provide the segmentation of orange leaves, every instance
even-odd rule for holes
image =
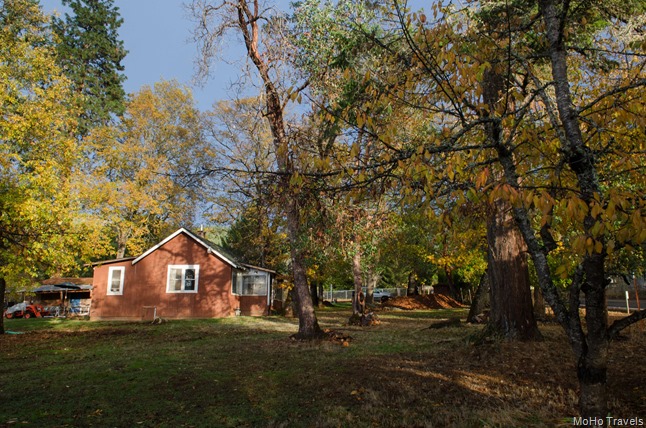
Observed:
[[[634,210],[630,218],[630,224],[631,222],[633,228],[637,231],[639,230],[643,232],[646,227],[646,223],[640,210]]]
[[[596,219],[602,212],[604,212],[603,208],[598,203],[594,203],[591,208],[590,213],[592,217]]]
[[[584,201],[576,197],[572,197],[565,200],[566,210],[565,208],[565,213],[569,219],[572,219],[577,222],[583,222],[584,218],[588,213],[588,208]]]
[[[571,241],[571,246],[574,253],[581,255],[586,254],[591,255],[595,253],[598,254],[602,252],[604,247],[603,242],[595,239],[589,236],[578,236]]]
[[[356,123],[358,128],[363,128],[366,122],[366,118],[365,114],[358,113],[356,117]]]
[[[502,182],[496,185],[490,193],[489,196],[489,202],[494,203],[497,199],[501,199],[507,201],[516,207],[520,203],[522,204],[521,194],[517,188],[507,183]]]
[[[475,188],[478,190],[483,189],[488,182],[489,182],[490,176],[490,170],[487,166],[487,168],[485,168],[476,175],[475,184]]]

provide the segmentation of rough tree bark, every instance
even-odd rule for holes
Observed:
[[[352,306],[353,310],[352,318],[365,314],[365,296],[362,289],[363,288],[361,262],[361,254],[358,247],[352,258],[352,269],[354,285],[353,302]]]
[[[502,200],[498,200],[494,204],[487,226],[488,256],[488,272],[491,294],[491,308],[489,317],[488,332],[495,335],[501,335],[508,339],[527,341],[541,338],[533,313],[525,244],[522,237],[515,224],[511,211],[511,207]]]
[[[472,302],[468,316],[466,321],[469,323],[476,323],[479,321],[475,318],[486,310],[490,308],[490,304],[491,300],[490,295],[490,284],[488,270],[482,276]]]
[[[577,371],[580,388],[580,410],[583,417],[594,416],[605,417],[607,413],[607,366],[608,344],[605,291],[606,281],[605,269],[606,243],[602,241],[603,247],[602,252],[584,255],[582,266],[583,274],[582,290],[585,295],[587,336],[576,341],[582,345],[579,349]],[[566,145],[562,148],[568,165],[576,174],[580,198],[589,206],[594,200],[594,195],[601,192],[594,160],[594,155],[584,142],[576,109],[572,101],[567,66],[567,54],[563,23],[568,12],[569,2],[550,0],[541,0],[539,4],[549,45],[549,53],[559,115],[566,138]],[[593,236],[592,229],[598,220],[589,213],[584,220],[584,230],[588,236]]]
[[[116,258],[119,259],[124,258],[125,256],[126,251],[127,247],[127,242],[129,233],[126,232],[122,230],[117,230],[117,243],[116,241],[117,247]]]
[[[486,334],[499,335],[509,339],[525,341],[540,339],[541,335],[533,313],[526,248],[523,238],[514,221],[511,204],[501,199],[497,199],[491,205],[487,222],[488,268],[491,296],[491,307]],[[487,138],[496,147],[500,156],[509,156],[512,161],[514,156],[504,145],[503,134],[499,120],[496,116],[496,112],[499,108],[501,95],[505,91],[506,81],[510,76],[505,77],[493,67],[485,73],[482,84],[483,88],[483,100],[488,106],[488,111],[483,115],[491,120],[486,127]]]
[[[6,281],[4,277],[0,277],[0,301],[2,305],[2,310],[0,310],[0,334],[4,334],[5,333],[4,326],[4,313],[5,299],[6,285]]]
[[[542,320],[546,319],[547,313],[546,314],[545,299],[543,298],[543,294],[540,287],[535,287],[533,294],[533,307],[534,317],[538,320]]]

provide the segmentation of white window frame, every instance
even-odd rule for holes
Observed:
[[[267,296],[269,293],[269,275],[263,272],[257,271],[250,271],[244,272],[238,271],[234,271],[232,282],[232,294],[238,296]],[[260,276],[264,277],[265,281],[265,288],[266,292],[262,294],[248,294],[239,292],[243,289],[244,279],[247,276]]]
[[[109,267],[108,272],[107,291],[107,295],[123,295],[124,284],[125,274],[125,266],[112,266],[114,267]],[[120,282],[118,291],[112,291],[112,284],[113,274],[116,270],[120,272]]]
[[[167,280],[166,293],[198,293],[199,275],[199,265],[168,265],[167,276]],[[181,281],[181,290],[176,290],[171,287],[171,272],[180,268],[182,272]],[[195,277],[194,279],[195,285],[193,290],[185,290],[186,272],[189,269],[193,269],[195,273]]]

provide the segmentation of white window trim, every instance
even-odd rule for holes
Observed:
[[[265,296],[269,296],[270,290],[269,275],[262,272],[254,271],[246,272],[234,271],[232,277],[232,284],[231,291],[233,295],[238,296],[256,297]],[[233,291],[235,287],[234,282],[238,280],[238,276],[243,277],[248,275],[252,275],[256,276],[256,275],[265,277],[265,284],[267,292],[263,294],[247,294],[237,293]],[[242,280],[240,285],[242,287]]]
[[[125,267],[123,266],[109,267],[108,271],[107,290],[107,295],[123,295],[124,284],[125,272]],[[120,286],[119,291],[112,291],[112,279],[114,271],[120,271]]]
[[[193,294],[198,292],[199,280],[199,265],[168,265],[167,278],[166,293],[186,293]],[[172,269],[182,269],[182,290],[177,290],[171,289],[171,277],[170,277]],[[195,269],[195,290],[184,290],[185,284],[185,271],[188,269]]]

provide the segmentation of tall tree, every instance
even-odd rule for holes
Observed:
[[[248,98],[238,100],[218,102],[208,114],[208,136],[212,140],[215,156],[210,166],[213,178],[209,187],[210,219],[216,222],[231,225],[226,240],[226,246],[249,263],[270,267],[286,274],[285,239],[284,223],[276,199],[277,177],[275,173],[275,157],[271,134],[267,122],[263,117],[263,98]]]
[[[178,227],[192,225],[200,208],[201,196],[199,191],[205,176],[203,168],[211,162],[213,154],[205,136],[203,118],[196,106],[190,90],[174,81],[161,81],[150,87],[143,87],[128,103],[126,112],[118,124],[94,129],[87,139],[92,144],[87,169],[92,172],[86,184],[87,206],[92,209],[97,217],[103,220],[106,233],[115,243],[115,254],[118,258],[128,254],[137,254],[147,247]]]
[[[494,5],[499,18],[505,23],[494,37],[475,31],[481,15],[439,7],[432,23],[422,14],[399,21],[417,47],[424,47],[413,58],[416,69],[433,76],[431,87],[436,90],[427,105],[436,112],[440,132],[435,146],[428,146],[426,150],[442,149],[449,157],[452,167],[462,173],[471,170],[477,192],[489,191],[489,202],[501,200],[508,204],[533,260],[541,289],[569,338],[578,362],[577,372],[581,388],[580,407],[582,415],[602,417],[607,413],[606,380],[608,341],[627,325],[646,316],[646,310],[607,326],[605,311],[605,271],[609,255],[624,245],[640,245],[646,237],[641,228],[645,214],[642,195],[644,188],[636,172],[644,170],[643,147],[635,142],[643,139],[645,113],[643,109],[644,63],[643,42],[622,40],[603,23],[609,21],[630,33],[625,10],[642,13],[643,9],[613,3],[596,8],[587,3],[545,0],[538,3],[520,1]],[[487,100],[481,85],[488,80],[488,72],[503,77],[507,83],[494,106]],[[571,263],[553,269],[549,262],[556,249],[565,250]],[[564,300],[554,281],[559,275],[569,279],[569,297]],[[587,329],[583,328],[579,312],[579,292],[585,295]],[[491,127],[499,129],[492,139]],[[642,30],[633,33],[639,39]]]
[[[80,135],[86,135],[93,126],[107,125],[114,116],[120,116],[125,110],[126,95],[122,85],[125,80],[123,61],[127,53],[119,36],[118,31],[123,22],[119,14],[119,8],[114,6],[113,0],[62,0],[63,5],[70,7],[73,14],[66,13],[63,19],[52,18],[53,29],[57,36],[58,64],[72,81],[76,92],[81,95],[81,112],[79,128]]]
[[[605,268],[609,255],[623,247],[640,245],[645,241],[642,173],[645,169],[643,151],[644,129],[643,89],[644,85],[643,2],[608,2],[600,6],[585,2],[548,0],[473,3],[474,9],[434,3],[429,13],[410,14],[395,2],[400,31],[410,49],[402,50],[393,37],[377,39],[363,24],[356,26],[384,48],[383,62],[393,58],[405,68],[382,63],[367,70],[356,67],[344,70],[345,81],[352,80],[370,102],[344,111],[344,120],[358,119],[355,123],[378,138],[390,150],[382,152],[366,170],[378,171],[394,160],[407,175],[409,188],[420,189],[439,210],[450,204],[459,205],[467,199],[506,204],[499,214],[512,214],[531,256],[544,295],[569,338],[576,357],[581,388],[580,406],[583,416],[607,415],[606,374],[608,340],[629,324],[646,316],[644,310],[607,327],[605,319]],[[387,109],[424,112],[426,122],[419,121],[415,140],[401,135],[401,122],[392,127],[376,127],[376,113]],[[482,31],[483,10],[493,7],[500,23],[492,34]],[[558,276],[568,279],[570,296],[564,299],[555,282]],[[579,293],[586,295],[586,330],[579,315]],[[484,90],[498,75],[504,82],[488,95]],[[555,270],[549,262],[557,257],[564,261]],[[509,218],[499,223],[510,231]],[[514,237],[515,255],[522,248]]]
[[[297,151],[297,142],[290,138],[286,121],[286,104],[292,94],[285,88],[281,87],[280,68],[281,58],[272,54],[287,52],[276,52],[287,47],[280,44],[285,40],[276,39],[272,40],[271,35],[280,36],[283,32],[284,19],[279,16],[271,16],[259,0],[248,1],[244,0],[215,2],[195,0],[190,8],[197,21],[196,40],[200,45],[203,71],[208,73],[210,61],[216,53],[215,45],[227,30],[232,30],[243,40],[247,56],[253,65],[261,82],[265,106],[265,114],[272,136],[279,178],[280,200],[286,219],[295,289],[293,295],[299,322],[298,338],[307,339],[321,336],[322,332],[315,313],[307,278],[304,250],[301,240],[303,222],[300,209],[303,202],[303,196],[299,190],[299,184],[303,182],[293,162],[293,153]],[[262,21],[267,22],[264,33],[261,26]]]
[[[488,263],[487,271],[490,294],[490,312],[486,334],[499,335],[507,339],[530,340],[541,338],[534,315],[530,285],[530,279],[525,242],[516,225],[512,214],[511,207],[504,199],[493,202],[489,219],[487,223]]]
[[[29,288],[33,279],[66,269],[76,261],[73,252],[82,236],[72,233],[79,230],[75,214],[79,212],[75,197],[78,191],[74,187],[74,168],[80,152],[74,137],[76,126],[74,106],[75,102],[70,82],[57,65],[47,18],[42,12],[36,0],[5,0],[0,3],[0,295],[3,301],[6,284]],[[0,322],[0,334],[4,328]]]
[[[583,416],[603,416],[607,414],[607,397],[606,392],[608,339],[615,334],[616,329],[608,330],[606,312],[606,260],[611,237],[599,230],[603,223],[603,218],[595,211],[614,202],[611,194],[605,197],[598,164],[605,159],[597,155],[583,134],[588,130],[580,111],[598,108],[587,105],[576,107],[574,101],[575,96],[570,88],[572,81],[568,63],[567,30],[579,24],[570,20],[571,15],[577,16],[575,6],[563,1],[543,0],[538,3],[545,29],[545,34],[552,76],[554,84],[557,111],[561,126],[562,137],[560,141],[564,160],[575,175],[579,199],[586,207],[581,220],[583,236],[586,242],[586,250],[577,269],[577,274],[571,287],[576,290],[580,287],[585,296],[587,333],[583,333],[581,327],[573,328],[568,331],[578,358],[577,372],[581,389],[580,404]],[[638,71],[622,70],[618,73],[623,78],[620,85],[601,86],[595,94],[597,98],[590,100],[593,105],[609,98],[624,105],[630,105],[633,100],[638,102],[630,116],[634,117],[636,123],[644,123],[646,114],[643,110],[642,101],[634,98],[633,91],[646,87],[646,77]],[[642,202],[631,202],[633,213],[633,225],[642,224],[646,215]],[[624,50],[615,52],[633,61],[634,56],[631,51]],[[529,235],[529,230],[525,229],[526,239],[534,245],[535,234]],[[644,238],[640,230],[632,239],[643,242]],[[526,227],[523,213],[517,212],[517,219]],[[532,251],[535,261],[542,262],[539,252]],[[613,124],[622,134],[624,124]],[[643,170],[644,162],[637,161],[636,167]],[[644,63],[636,64],[643,70]],[[601,114],[599,119],[609,120]],[[508,166],[509,175],[514,174]],[[636,318],[646,316],[638,313]]]
[[[321,247],[310,251],[317,252],[336,253],[335,263],[339,255],[350,267],[350,272],[354,285],[351,323],[358,323],[364,314],[367,304],[373,304],[372,296],[380,275],[380,249],[387,240],[391,230],[389,226],[389,215],[383,200],[353,199],[346,194],[336,197],[329,195],[325,198],[319,197],[319,210],[318,217],[314,214],[316,221],[312,226],[315,235],[310,240],[313,247]]]
[[[491,308],[487,331],[508,338],[531,340],[541,337],[534,315],[530,288],[526,246],[513,218],[511,205],[503,198],[496,198],[489,206],[489,217],[487,223],[489,285],[491,296]],[[496,66],[507,53],[498,49],[503,49],[506,38],[512,38],[511,33],[500,29],[508,25],[505,13],[497,14],[497,5],[490,6],[485,0],[481,13],[480,20],[482,28],[478,31],[490,35],[496,48],[490,50],[490,58],[483,57],[484,61],[495,65],[485,70],[482,76],[482,100],[485,105],[483,116],[489,120],[485,128],[485,134],[489,143],[503,151],[509,150],[506,144],[502,127],[497,119],[504,116],[508,111],[515,109],[515,102],[509,100],[504,96],[516,77],[511,69]]]
[[[321,107],[322,117],[330,123],[327,128],[338,140],[332,159],[328,160],[329,168],[340,175],[345,191],[350,189],[366,198],[373,198],[376,194],[393,189],[391,193],[408,207],[423,205],[428,213],[440,212],[475,204],[457,203],[442,187],[465,189],[464,181],[457,180],[454,169],[447,168],[442,156],[425,153],[425,162],[434,162],[436,171],[443,170],[447,178],[430,182],[423,162],[413,164],[405,162],[434,135],[425,107],[414,108],[413,98],[404,93],[407,76],[411,74],[410,63],[397,58],[410,58],[405,41],[396,29],[386,27],[386,18],[378,3],[342,1],[336,2],[310,0],[298,3],[294,19],[300,32],[295,36],[297,46],[303,51],[298,54],[298,64],[311,78],[311,96]],[[453,291],[453,267],[450,259],[458,260],[460,256],[455,252],[448,254],[449,246],[445,246],[442,253],[425,255],[441,262],[447,273],[446,278]],[[425,183],[436,188],[432,196],[424,192]],[[433,201],[443,197],[446,203],[441,206]],[[415,272],[411,272],[409,284],[414,284]]]

